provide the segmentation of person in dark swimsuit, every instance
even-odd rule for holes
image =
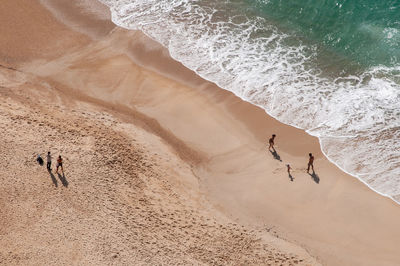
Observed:
[[[47,155],[47,167],[48,171],[49,171],[53,170],[51,168],[51,164],[52,158],[50,152],[50,150]]]
[[[287,171],[290,176],[291,174],[291,172],[290,172],[292,168],[291,167],[288,163],[286,166],[287,166]]]
[[[61,157],[61,156],[60,154],[57,160],[57,164],[56,173],[58,173],[58,169],[60,166],[63,173],[63,164],[62,166],[63,161]]]
[[[275,153],[274,142],[274,140],[276,136],[274,133],[271,138],[269,140],[269,150],[271,150],[271,147]]]
[[[307,171],[308,174],[311,166],[313,172],[314,172],[313,161],[314,161],[314,157],[311,152],[310,154],[309,152],[309,159]]]

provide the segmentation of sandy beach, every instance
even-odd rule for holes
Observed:
[[[95,1],[5,0],[0,9],[0,121],[3,139],[0,143],[0,207],[0,264],[13,265],[321,265],[400,265],[400,256],[396,247],[399,238],[400,207],[391,200],[375,193],[355,178],[344,173],[323,156],[317,139],[300,130],[283,124],[270,117],[261,109],[203,79],[171,58],[166,49],[140,32],[124,30],[111,23],[108,9]],[[55,158],[60,153],[64,158],[64,174],[49,173],[34,160],[39,152],[44,157],[49,149]],[[306,172],[309,151],[315,155],[315,175]],[[267,142],[272,134],[276,134],[276,155],[269,152]],[[286,163],[293,168],[291,177],[286,170]]]

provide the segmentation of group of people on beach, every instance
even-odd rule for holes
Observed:
[[[63,160],[60,154],[57,159],[56,169],[56,173],[58,173],[58,169],[61,168],[62,173],[64,172],[63,169]],[[50,151],[47,154],[46,158],[47,160],[47,170],[49,171],[53,170],[51,169],[52,161],[52,157]],[[43,160],[39,154],[37,158],[37,162],[41,165],[43,165]]]
[[[314,160],[314,156],[310,152],[309,154],[309,158],[307,170],[307,173],[309,173],[310,167],[314,173],[314,168],[313,164]],[[58,173],[58,169],[61,168],[61,171],[64,172],[63,169],[63,160],[60,154],[57,159],[56,169],[56,173]],[[46,156],[47,162],[47,170],[49,171],[53,170],[51,169],[52,161],[52,157],[50,151],[49,151]],[[274,147],[274,142],[276,135],[272,134],[271,138],[269,140],[269,150],[275,152],[276,152],[275,148]],[[43,165],[43,160],[39,154],[37,158],[37,162],[41,165]],[[287,169],[289,176],[290,174],[291,166],[287,163]]]
[[[314,168],[313,164],[314,160],[314,155],[313,157],[312,153],[309,153],[309,158],[307,170],[307,173],[309,173],[310,167],[312,170],[314,174]],[[274,134],[272,134],[272,136],[269,140],[269,150],[271,151],[272,148],[273,152],[277,152],[276,151],[274,147],[274,142],[276,135]],[[289,175],[291,174],[290,171],[292,169],[290,165],[288,163],[287,166],[287,170]]]

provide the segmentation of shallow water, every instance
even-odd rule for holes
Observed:
[[[139,29],[168,48],[172,57],[181,62],[204,78],[214,82],[222,88],[233,92],[241,98],[265,109],[267,113],[284,123],[306,130],[309,134],[319,137],[322,148],[327,157],[345,171],[355,176],[381,194],[400,199],[400,88],[400,1],[328,1],[228,0],[222,1],[198,0],[100,0],[111,8],[113,21],[118,25],[130,29]]]

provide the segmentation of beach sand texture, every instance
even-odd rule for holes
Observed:
[[[128,31],[114,26],[109,20],[106,9],[94,2],[6,0],[0,9],[0,33],[0,122],[3,138],[0,148],[1,212],[0,264],[23,265],[83,264],[100,265],[108,264],[153,265],[163,264],[206,265],[318,265],[399,265],[400,257],[396,248],[400,233],[397,227],[400,221],[400,209],[394,202],[373,192],[356,179],[342,172],[322,156],[317,139],[299,130],[282,124],[266,115],[264,111],[209,83],[171,59],[165,49],[139,32]],[[65,175],[50,174],[35,162],[36,153],[46,154],[47,150],[64,157]],[[314,153],[316,174],[311,176],[305,172],[309,152]],[[275,155],[267,150],[267,141],[271,134],[277,134]],[[293,169],[291,180],[285,168],[288,162]],[[95,6],[96,14],[86,8]]]

